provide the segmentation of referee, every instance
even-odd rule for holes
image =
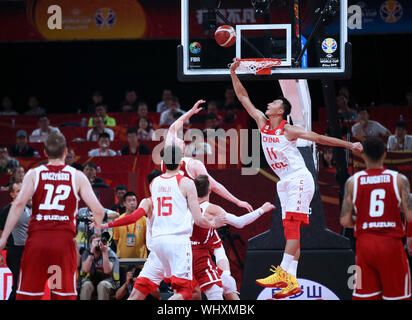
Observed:
[[[26,206],[23,213],[8,238],[6,247],[7,253],[6,262],[13,275],[13,282],[12,291],[9,297],[9,300],[15,300],[18,281],[18,277],[20,268],[20,264],[24,249],[24,247],[27,237],[27,230],[31,214],[31,199]],[[0,212],[0,236],[4,229],[10,208],[11,208],[11,204],[7,204]],[[21,188],[22,182],[17,181],[10,184],[10,195],[13,201],[17,196]]]

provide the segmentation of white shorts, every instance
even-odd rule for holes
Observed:
[[[164,274],[163,266],[161,262],[154,251],[151,251],[138,277],[142,277],[146,278],[150,280],[154,283],[158,285],[160,285],[160,284],[165,277]]]
[[[282,219],[285,219],[286,215],[286,212],[292,212],[297,213],[310,214],[310,204],[312,200],[314,194],[315,188],[314,181],[311,173],[307,170],[303,170],[280,180],[277,184],[277,190],[282,208]]]
[[[191,280],[193,279],[192,262],[192,250],[189,236],[171,236],[160,236],[153,239],[153,250],[158,258],[162,266],[165,278],[170,278],[174,277],[180,279]]]

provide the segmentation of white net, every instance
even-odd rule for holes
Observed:
[[[281,61],[277,59],[239,59],[240,63],[238,68],[236,69],[241,72],[253,73],[255,74],[264,69],[273,67],[274,66],[279,66],[281,63]]]

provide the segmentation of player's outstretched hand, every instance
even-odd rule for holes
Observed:
[[[240,63],[236,57],[235,59],[234,57],[233,62],[230,66],[230,71],[234,71],[233,72],[239,67]]]
[[[239,207],[244,208],[248,210],[248,212],[252,212],[253,211],[253,207],[247,202],[243,201],[239,201],[237,205]]]
[[[225,226],[227,223],[226,218],[221,216],[216,216],[210,221],[213,226],[213,228],[217,229],[218,228]]]
[[[202,107],[198,107],[202,104],[206,102],[207,101],[200,99],[202,100],[198,100],[194,105],[190,111],[192,112],[192,116],[194,114],[196,114],[202,111],[203,109]]]
[[[275,209],[275,206],[272,204],[268,202],[265,202],[261,207],[261,209],[265,212],[263,213],[269,212]]]
[[[356,143],[352,143],[352,145],[351,150],[355,152],[361,152],[363,151],[363,147],[362,143],[358,142],[354,142]]]

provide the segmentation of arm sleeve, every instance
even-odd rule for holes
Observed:
[[[224,217],[227,219],[228,223],[229,224],[239,229],[240,229],[249,224],[253,222],[258,218],[264,213],[262,209],[260,208],[256,210],[247,214],[241,216],[237,216],[229,213]]]
[[[146,213],[144,209],[142,208],[138,208],[138,209],[133,212],[133,213],[129,215],[125,215],[125,216],[112,222],[109,222],[108,225],[109,228],[123,226],[131,224],[137,221],[144,216],[145,216]]]

